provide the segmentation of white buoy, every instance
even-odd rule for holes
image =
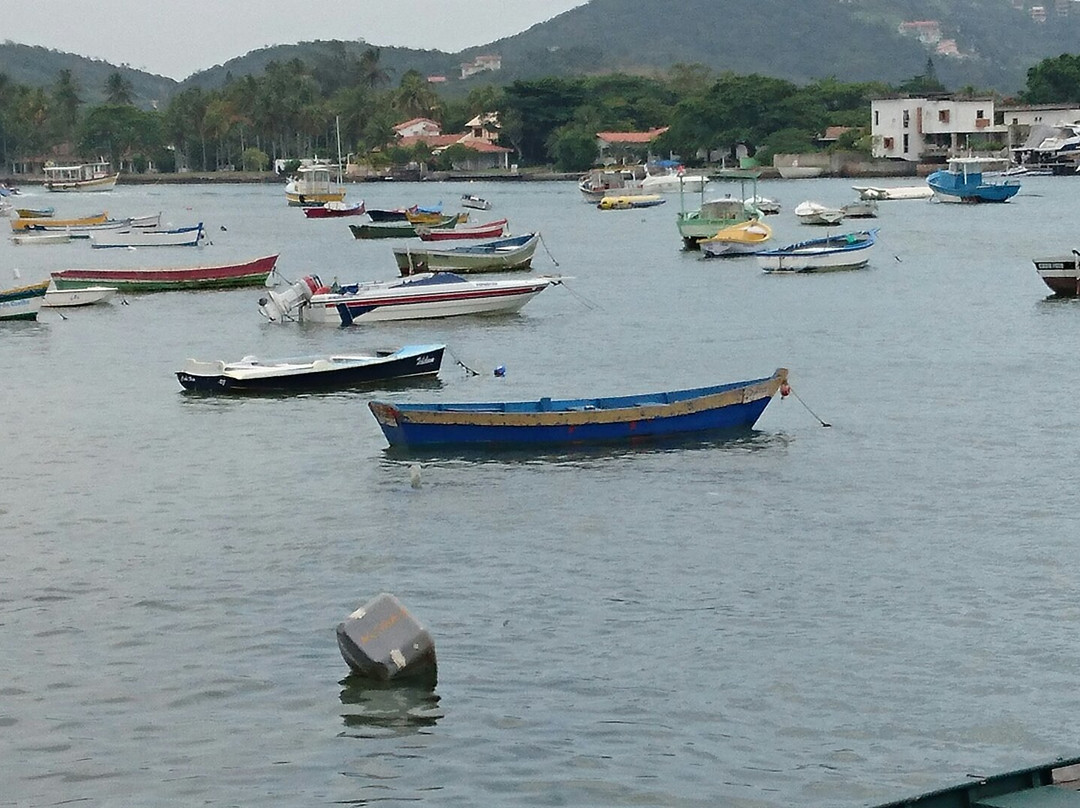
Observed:
[[[409,469],[409,475],[412,488],[417,489],[421,488],[421,466],[418,464],[412,464]]]

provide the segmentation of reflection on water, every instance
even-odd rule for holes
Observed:
[[[740,429],[689,435],[654,438],[631,442],[624,441],[600,442],[570,446],[472,446],[418,447],[388,446],[382,451],[386,460],[437,461],[453,461],[474,464],[501,464],[513,466],[539,463],[583,467],[589,467],[601,463],[646,455],[660,455],[684,452],[707,451],[719,451],[728,454],[743,454],[788,447],[789,439],[784,433],[773,433],[752,429]]]
[[[356,675],[350,675],[340,682],[343,687],[339,696],[344,709],[341,717],[347,729],[341,735],[358,738],[378,738],[397,737],[415,734],[435,725],[444,716],[440,706],[440,697],[434,692],[435,684],[433,679],[413,680],[403,683],[379,682]]]
[[[324,390],[307,390],[299,392],[277,390],[259,391],[231,391],[226,394],[220,394],[214,391],[204,391],[183,389],[179,391],[183,397],[194,401],[219,400],[234,400],[248,398],[270,399],[339,398],[356,398],[360,396],[367,398],[376,393],[415,389],[431,391],[443,389],[444,383],[437,377],[418,377],[358,383]]]

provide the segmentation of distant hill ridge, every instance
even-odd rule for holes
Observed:
[[[1023,89],[1027,70],[1045,58],[1080,50],[1080,2],[1013,0],[757,0],[752,4],[726,0],[593,0],[519,34],[456,53],[380,46],[381,64],[394,82],[409,69],[447,78],[440,91],[461,94],[478,85],[549,75],[578,75],[616,71],[643,73],[665,71],[674,64],[703,64],[718,72],[757,73],[802,83],[831,76],[841,81],[880,81],[895,84],[924,72],[928,56],[933,58],[937,77],[950,88],[971,87],[1011,94]],[[315,41],[258,49],[197,73],[180,82],[127,67],[44,48],[6,42],[0,45],[0,71],[20,84],[48,87],[62,69],[72,70],[88,103],[100,102],[107,75],[118,70],[132,85],[140,106],[147,107],[191,86],[220,87],[227,77],[261,73],[271,60],[282,62],[297,58],[312,63],[328,55],[332,43]],[[460,80],[461,64],[485,52],[501,56],[501,69]],[[902,22],[937,21],[937,41],[916,26],[901,34]],[[374,45],[355,39],[343,44],[357,54]],[[937,52],[941,40],[955,47],[956,56]],[[1031,8],[1037,4],[1047,11],[1042,22]]]

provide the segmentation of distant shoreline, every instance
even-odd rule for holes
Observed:
[[[121,173],[118,185],[191,184],[249,184],[284,185],[287,179],[272,172],[221,171],[217,172],[198,172],[135,174]],[[471,174],[451,172],[433,172],[423,177],[410,173],[395,175],[344,178],[344,184],[363,184],[375,182],[398,182],[481,181],[504,182],[556,181],[575,181],[581,176],[581,172],[532,172]],[[11,187],[44,185],[45,177],[36,175],[8,176],[0,179],[5,184]]]

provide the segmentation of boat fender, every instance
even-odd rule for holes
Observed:
[[[321,285],[314,289],[313,294],[315,295],[324,294],[328,294],[332,292],[329,286]]]
[[[779,391],[782,398],[786,398],[791,392],[790,386],[786,380],[780,384]]]

